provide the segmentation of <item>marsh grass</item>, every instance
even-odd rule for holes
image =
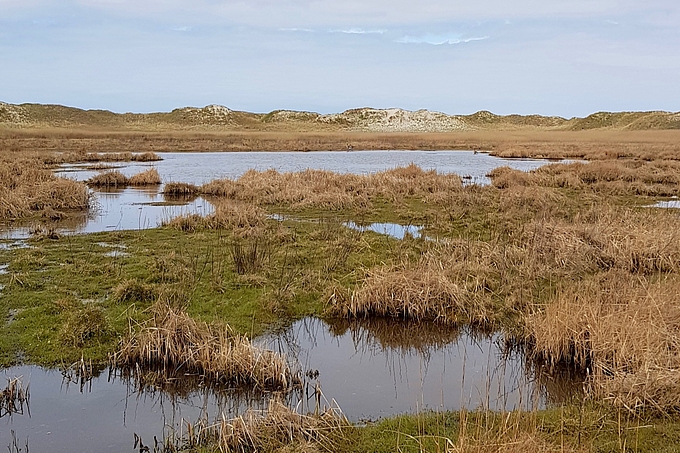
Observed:
[[[165,304],[156,304],[153,308],[153,317],[147,324],[135,327],[131,326],[129,334],[123,339],[120,349],[112,358],[113,365],[118,367],[147,370],[155,370],[166,376],[173,376],[180,370],[192,374],[197,374],[211,385],[243,386],[263,390],[289,391],[299,384],[299,378],[282,355],[253,346],[247,338],[233,333],[228,326],[223,326],[196,321],[181,309],[177,309]]]
[[[202,194],[261,205],[283,205],[295,210],[314,208],[334,211],[370,209],[374,201],[385,200],[397,201],[407,197],[423,197],[462,189],[462,183],[459,176],[438,174],[434,171],[425,171],[412,164],[406,167],[389,170],[369,175],[338,174],[322,170],[308,170],[292,173],[282,173],[272,170],[261,172],[250,170],[235,180],[216,180],[204,185],[199,189]]]
[[[590,393],[595,398],[608,401],[633,411],[645,410],[675,412],[680,411],[677,371],[680,367],[680,306],[678,298],[680,284],[676,275],[653,282],[643,278],[632,278],[623,271],[613,270],[606,273],[589,278],[576,287],[569,286],[560,291],[542,312],[530,316],[526,319],[529,350],[534,357],[552,365],[565,364],[587,374]]]
[[[100,307],[89,304],[83,307],[76,307],[75,310],[64,312],[65,320],[60,330],[59,336],[62,342],[66,345],[74,347],[82,347],[91,341],[99,338],[103,338],[111,334],[111,329],[110,324],[106,317],[105,311]]]
[[[161,179],[158,171],[154,168],[153,168],[137,174],[129,178],[124,175],[119,170],[112,170],[106,171],[94,176],[87,181],[87,183],[90,187],[107,188],[115,188],[131,186],[140,186],[157,185],[161,184]]]
[[[165,184],[163,191],[163,195],[170,197],[188,197],[195,196],[199,194],[199,188],[193,184],[178,182],[169,182]]]
[[[11,159],[4,155],[0,155],[0,210],[0,219],[16,219],[30,216],[38,212],[52,212],[68,210],[84,210],[90,207],[90,196],[86,186],[82,183],[63,178],[56,177],[39,161],[28,159]]]
[[[336,440],[342,438],[344,430],[350,429],[350,425],[338,407],[331,407],[322,412],[306,414],[301,413],[276,400],[271,400],[266,410],[261,411],[250,409],[243,415],[230,419],[224,419],[213,423],[203,422],[186,425],[186,433],[182,433],[180,441],[173,443],[180,448],[197,449],[201,447],[215,449],[223,452],[246,453],[261,451],[285,451],[296,446],[307,451],[334,451]]]
[[[145,171],[137,174],[129,178],[128,183],[129,185],[134,186],[160,185],[162,182],[160,175],[154,167],[150,169]]]
[[[127,177],[117,170],[113,170],[107,171],[94,176],[87,181],[87,184],[91,187],[104,187],[108,188],[111,187],[115,188],[118,187],[123,187],[127,186],[129,182]]]

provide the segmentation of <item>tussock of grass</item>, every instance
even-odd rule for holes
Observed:
[[[56,177],[38,161],[29,159],[8,159],[0,154],[0,187],[4,188],[0,192],[0,219],[15,219],[29,216],[37,211],[50,210],[83,210],[89,208],[90,202],[90,196],[86,186],[82,183],[63,178]]]
[[[157,290],[153,285],[141,283],[137,280],[126,279],[116,286],[113,290],[113,297],[115,301],[119,303],[140,302],[147,303],[156,301],[159,295]]]
[[[111,329],[108,321],[102,308],[97,306],[88,305],[66,312],[66,319],[60,331],[60,337],[63,343],[69,346],[77,347],[81,347],[91,340],[100,337],[108,335]]]
[[[87,181],[87,184],[91,187],[123,187],[127,186],[129,182],[128,178],[119,171],[114,170],[112,171],[107,171],[94,176]]]
[[[371,207],[372,201],[378,198],[395,201],[408,197],[424,197],[439,193],[444,193],[462,189],[461,179],[456,175],[444,175],[431,171],[425,171],[413,164],[409,166],[368,175],[339,174],[321,170],[308,170],[292,173],[282,173],[272,170],[261,172],[250,170],[236,180],[216,180],[202,186],[200,190],[203,194],[262,205],[286,205],[294,209],[319,208],[331,210],[364,209]]]
[[[199,188],[192,184],[177,182],[170,182],[165,185],[163,190],[163,194],[167,196],[185,197],[190,196],[196,196],[199,192]]]
[[[446,271],[432,267],[400,267],[383,267],[369,271],[361,286],[349,298],[339,292],[334,292],[331,296],[328,308],[329,315],[350,318],[363,318],[378,317],[395,318],[419,321],[430,321],[445,324],[469,323],[474,324],[487,324],[490,320],[491,314],[486,307],[468,293],[465,288],[453,282]]]
[[[526,318],[528,342],[533,355],[543,361],[553,364],[566,364],[589,374],[590,393],[594,396],[634,410],[643,408],[675,412],[680,411],[680,381],[677,371],[680,367],[680,282],[676,276],[654,283],[632,278],[623,271],[613,270],[601,275],[594,276],[576,286],[568,286],[559,292],[543,311]]]
[[[121,344],[120,349],[112,359],[116,366],[138,369],[160,370],[165,376],[172,376],[179,371],[201,375],[208,383],[250,387],[262,390],[289,390],[298,384],[298,378],[282,355],[253,346],[246,337],[232,334],[228,326],[211,325],[193,320],[183,309],[174,308],[166,304],[155,305],[152,320],[146,325],[141,326],[135,331],[131,331]]]
[[[128,184],[132,186],[137,186],[158,185],[162,183],[161,178],[158,172],[154,167],[148,170],[137,174],[129,178]]]
[[[176,217],[169,221],[163,223],[163,226],[167,226],[181,231],[190,232],[206,229],[218,230],[219,229],[234,230],[245,235],[251,230],[264,226],[268,216],[264,210],[254,205],[245,203],[236,203],[227,201],[215,202],[215,212],[206,216],[202,216],[195,214],[189,214]]]
[[[223,420],[211,425],[201,423],[187,427],[189,434],[183,446],[190,447],[208,446],[224,452],[245,453],[264,451],[281,451],[295,445],[304,446],[305,451],[334,451],[332,437],[339,438],[344,430],[349,428],[350,424],[337,408],[331,408],[316,414],[301,414],[291,409],[279,401],[273,400],[265,411],[248,410],[245,414],[232,419]]]

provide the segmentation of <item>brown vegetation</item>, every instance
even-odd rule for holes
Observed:
[[[15,219],[28,216],[41,211],[48,211],[55,213],[64,210],[79,210],[88,209],[90,202],[90,196],[86,186],[81,183],[68,179],[55,177],[45,166],[38,161],[31,159],[12,159],[11,156],[1,155],[0,160],[0,219]]]
[[[441,196],[462,189],[462,183],[459,176],[451,174],[443,175],[433,171],[425,171],[413,164],[407,167],[398,168],[368,175],[341,174],[320,170],[307,170],[300,172],[282,173],[272,170],[262,172],[250,170],[236,180],[225,179],[213,181],[201,187],[200,192],[207,195],[262,205],[285,205],[293,209],[302,209],[312,207],[330,210],[365,209],[371,206],[372,201],[378,199],[395,201],[410,197],[424,198]]]
[[[262,390],[289,390],[298,384],[298,377],[288,364],[285,357],[271,351],[260,349],[252,345],[247,338],[233,334],[228,326],[212,325],[195,321],[183,310],[161,303],[153,306],[153,317],[147,325],[140,326],[136,331],[131,330],[129,334],[123,341],[119,352],[115,354],[113,361],[116,366],[137,369],[157,370],[164,376],[173,377],[177,372],[196,374],[202,376],[208,384],[215,385],[245,386]]]
[[[154,167],[148,170],[137,174],[129,178],[128,184],[132,186],[139,186],[158,185],[162,183],[161,178],[158,172]]]
[[[137,186],[158,185],[162,183],[158,171],[154,168],[153,168],[137,174],[129,178],[124,175],[119,171],[115,170],[106,171],[94,176],[87,181],[87,183],[90,187],[109,188],[114,188],[130,186]]]
[[[293,445],[306,446],[305,451],[333,451],[332,438],[341,435],[342,431],[350,428],[350,424],[337,408],[329,408],[320,413],[310,414],[300,414],[278,401],[272,399],[266,411],[248,410],[245,414],[232,419],[225,419],[213,424],[200,423],[188,426],[188,434],[183,446],[194,448],[205,446],[218,449],[223,452],[244,453],[263,451],[280,451]]]

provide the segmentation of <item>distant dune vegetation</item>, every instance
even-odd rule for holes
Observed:
[[[266,114],[237,111],[218,105],[211,105],[201,108],[188,107],[176,109],[170,112],[141,114],[135,113],[120,114],[104,110],[85,110],[57,105],[27,104],[14,105],[0,102],[0,127],[15,129],[54,128],[97,129],[139,131],[191,130],[198,131],[264,131],[297,132],[451,132],[540,130],[561,131],[596,130],[624,130],[628,131],[680,129],[680,112],[622,112],[618,113],[600,112],[581,118],[568,119],[554,116],[526,115],[496,115],[486,110],[469,115],[450,115],[426,110],[410,111],[399,109],[384,109],[362,108],[349,110],[335,114],[278,110]]]

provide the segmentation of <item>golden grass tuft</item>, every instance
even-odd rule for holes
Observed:
[[[115,170],[107,171],[94,176],[86,181],[89,187],[123,187],[127,186],[129,182],[128,178],[119,171]]]
[[[301,414],[277,400],[271,400],[267,409],[263,411],[250,409],[243,415],[230,419],[225,419],[213,424],[202,422],[187,427],[187,433],[183,447],[195,448],[203,446],[217,449],[222,452],[245,453],[264,451],[285,451],[292,446],[300,446],[305,452],[334,451],[334,439],[341,438],[343,430],[352,428],[350,424],[337,407],[331,407],[322,412],[313,414]]]
[[[204,185],[199,189],[202,194],[262,205],[285,205],[293,209],[318,208],[331,210],[366,209],[372,207],[372,200],[381,199],[396,201],[409,197],[424,198],[462,189],[461,179],[456,175],[444,175],[431,171],[425,171],[412,164],[406,167],[389,170],[369,175],[340,174],[322,170],[306,170],[298,172],[282,173],[272,170],[262,172],[251,170],[235,180],[216,180]]]
[[[347,318],[366,318],[375,317],[394,318],[418,321],[428,321],[445,324],[488,324],[491,320],[491,314],[486,304],[451,279],[451,275],[444,270],[433,266],[405,266],[385,266],[370,270],[359,288],[349,298],[343,292],[335,292],[330,296],[327,311],[329,315]]]
[[[88,209],[90,205],[90,195],[86,186],[82,183],[68,179],[55,177],[47,169],[36,168],[36,162],[20,161],[11,163],[6,166],[0,160],[0,219],[14,219],[28,216],[39,211],[82,210]]]
[[[137,186],[158,185],[162,183],[161,178],[158,172],[154,167],[150,169],[145,171],[134,175],[128,179],[128,184],[132,186]]]
[[[88,305],[65,313],[66,319],[62,326],[59,336],[62,342],[68,346],[77,347],[82,347],[92,340],[110,333],[110,326],[102,307],[96,306]]]
[[[229,327],[195,321],[182,308],[175,308],[163,303],[153,306],[153,318],[146,324],[129,333],[122,341],[120,349],[113,357],[113,364],[118,367],[147,370],[157,370],[168,376],[174,376],[177,372],[201,375],[211,385],[224,385],[249,387],[260,390],[274,390],[289,391],[299,384],[299,379],[282,355],[253,346],[246,337],[233,334]]]
[[[526,336],[533,357],[554,366],[564,364],[587,373],[590,394],[598,399],[607,400],[632,410],[646,409],[674,412],[680,411],[680,380],[677,373],[680,368],[680,281],[676,275],[656,282],[631,277],[622,270],[614,270],[591,277],[577,285],[568,286],[558,291],[553,300],[540,312],[526,317]]]
[[[181,197],[185,197],[198,195],[199,191],[199,188],[193,184],[177,182],[169,182],[171,183],[166,183],[163,190],[163,194],[167,196]]]
[[[126,279],[116,286],[113,290],[113,299],[118,303],[142,302],[145,303],[153,302],[157,300],[159,295],[158,290],[153,285],[141,283],[137,280]]]

